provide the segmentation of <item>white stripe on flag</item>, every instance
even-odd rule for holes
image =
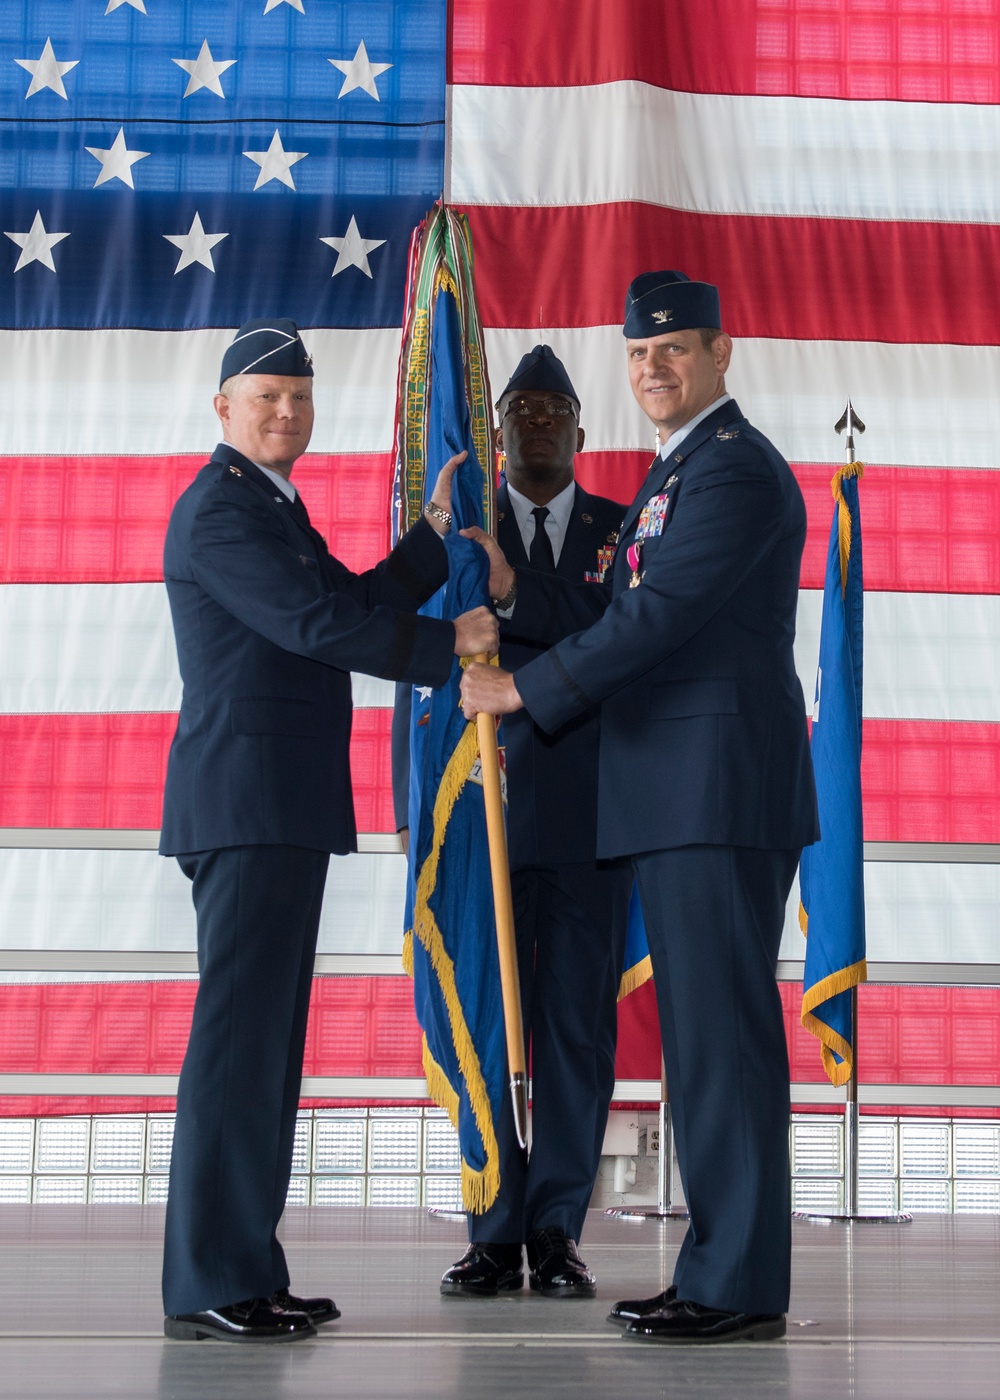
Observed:
[[[197,947],[190,884],[174,861],[147,851],[0,849],[0,948],[93,951],[192,952]],[[401,951],[406,865],[401,855],[357,854],[330,861],[318,947],[321,953],[356,954],[394,954]]]
[[[165,589],[161,583],[102,585],[10,585],[0,591],[0,647],[5,661],[0,672],[0,713],[68,713],[173,712],[179,707],[181,691]],[[866,596],[865,715],[882,718],[1000,721],[1000,596],[990,595],[868,592]],[[819,590],[804,590],[800,596],[796,658],[808,710],[813,700],[822,598]],[[390,708],[393,702],[393,683],[354,675],[354,703],[357,708]]]
[[[988,595],[869,592],[865,596],[865,626],[863,692],[863,714],[870,718],[997,722],[1000,718],[1000,596]],[[797,618],[796,661],[809,712],[814,698],[822,608],[822,591],[801,591]]]
[[[937,467],[996,468],[1000,438],[1000,351],[998,347],[746,338],[738,341],[727,383],[745,413],[792,462],[837,461],[840,444],[831,429],[851,395],[869,427],[858,447],[869,463]],[[80,332],[0,333],[0,387],[8,402],[33,401],[38,412],[16,416],[3,442],[3,453],[35,456],[209,454],[220,434],[211,406],[219,356],[230,332],[191,332],[189,349],[171,332],[120,331]],[[309,331],[309,348],[316,347],[318,417],[312,452],[384,452],[391,449],[399,331]],[[653,431],[629,393],[620,326],[486,330],[491,381],[498,393],[527,347],[543,337],[565,362],[581,396],[588,450],[651,450]]]
[[[181,686],[166,590],[161,583],[125,584],[46,584],[8,585],[0,590],[0,645],[4,661],[0,671],[0,713],[40,714],[63,713],[176,712],[180,708]],[[355,708],[390,708],[394,699],[393,683],[372,677],[352,675]]]
[[[7,405],[31,403],[31,412],[9,413],[2,450],[5,454],[48,455],[120,455],[209,454],[222,435],[212,405],[222,356],[233,336],[231,329],[164,332],[133,330],[44,330],[0,331],[0,390]],[[351,330],[312,329],[303,336],[315,362],[316,423],[310,449],[316,453],[385,452],[391,448],[400,335],[399,328]]]
[[[460,85],[451,88],[452,149],[450,199],[459,204],[563,206],[635,201],[707,213],[988,223],[1000,221],[1000,106],[672,92],[635,80],[575,87],[546,88]]]
[[[873,962],[996,963],[1000,943],[1000,865],[968,864],[887,863],[870,861],[865,863],[865,893],[867,958]],[[797,878],[788,901],[780,959],[803,959],[806,945],[798,924],[799,891]]]
[[[737,341],[726,384],[747,416],[791,462],[831,462],[831,476],[843,448],[832,429],[850,396],[869,429],[858,441],[859,456],[871,464],[992,469],[1000,465],[1000,394],[1000,347],[745,338]],[[486,330],[491,382],[498,393],[526,349],[542,337],[563,360],[580,395],[588,451],[652,449],[653,429],[633,399],[627,380],[624,339],[619,325],[586,328]]]

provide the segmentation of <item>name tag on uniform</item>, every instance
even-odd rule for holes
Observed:
[[[635,539],[643,540],[660,536],[663,532],[666,520],[669,503],[669,494],[665,491],[650,498],[642,508],[637,525]]]

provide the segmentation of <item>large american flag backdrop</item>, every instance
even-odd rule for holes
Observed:
[[[158,1108],[182,1057],[193,994],[194,923],[186,881],[154,852],[165,760],[180,694],[159,555],[170,506],[217,438],[210,398],[221,351],[243,318],[269,313],[295,316],[317,361],[318,426],[295,479],[337,556],[364,568],[386,551],[396,375],[408,237],[415,223],[441,195],[470,215],[492,383],[540,338],[562,355],[582,396],[587,443],[577,467],[583,485],[628,500],[649,462],[652,434],[628,395],[619,325],[624,287],[638,270],[670,265],[719,284],[736,348],[730,388],[793,464],[811,514],[799,616],[799,672],[812,695],[837,420],[849,394],[868,425],[862,493],[867,600],[864,770],[870,962],[900,982],[862,988],[861,1078],[893,1085],[1000,1085],[1000,1071],[1000,805],[1000,0],[651,0],[643,7],[592,0],[240,0],[6,0],[0,11],[0,359],[5,428],[0,440],[0,1108],[6,1114]],[[362,854],[332,862],[307,1056],[308,1090],[326,1098],[393,1098],[415,1090],[421,1059],[407,980],[398,975],[403,875],[392,832],[388,742],[391,687],[358,679],[353,757]],[[624,1003],[619,1071],[624,1090],[659,1073],[649,989]],[[782,955],[794,1080],[823,1079],[816,1043],[797,1030],[801,942],[790,917]]]

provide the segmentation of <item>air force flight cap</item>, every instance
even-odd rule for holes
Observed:
[[[564,366],[548,345],[539,344],[522,357],[501,395],[500,399],[511,393],[528,390],[558,393],[570,398],[579,406],[580,400]]]
[[[632,281],[626,294],[623,333],[627,338],[644,339],[678,330],[703,328],[722,329],[719,290],[710,283],[692,281],[682,272],[670,270],[643,273]]]
[[[306,351],[294,320],[279,318],[263,318],[248,321],[240,329],[224,355],[220,375],[220,385],[233,375],[250,373],[300,377],[313,377],[312,358]]]

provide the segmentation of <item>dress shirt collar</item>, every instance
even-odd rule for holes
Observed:
[[[546,530],[552,547],[554,563],[558,564],[574,503],[576,487],[575,480],[571,482],[546,504],[549,514],[545,522]],[[529,555],[535,529],[535,519],[532,514],[536,504],[507,481],[508,496],[525,550]]]
[[[289,500],[294,501],[297,494],[295,486],[287,479],[276,471],[265,467],[258,463],[253,463],[260,471],[280,489]]]
[[[665,460],[695,428],[698,424],[724,404],[732,400],[732,395],[725,393],[711,402],[708,406],[681,427],[671,434],[665,443],[661,443],[658,449],[660,457]]]

